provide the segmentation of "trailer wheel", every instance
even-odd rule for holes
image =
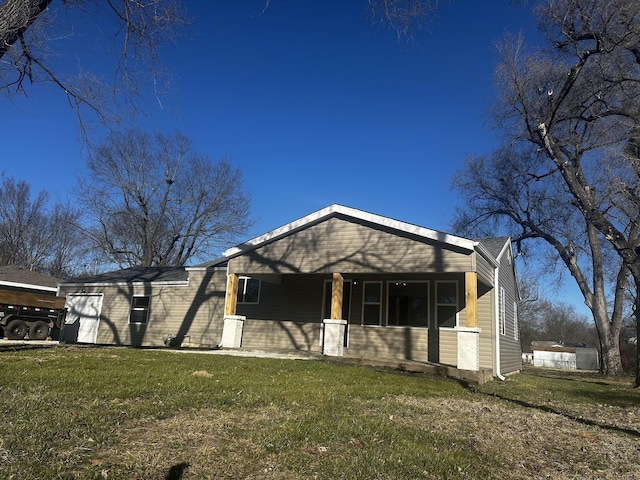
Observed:
[[[45,340],[49,333],[49,326],[46,322],[42,321],[33,322],[29,328],[29,338],[32,340]]]
[[[24,321],[17,319],[10,321],[5,330],[6,335],[8,339],[13,340],[18,340],[23,339],[26,335],[28,330],[27,325]]]

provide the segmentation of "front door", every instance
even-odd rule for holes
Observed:
[[[103,294],[67,294],[66,301],[67,315],[65,320],[64,339],[68,341],[82,343],[96,343],[100,316],[103,299]]]

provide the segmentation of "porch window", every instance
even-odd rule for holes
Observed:
[[[363,309],[363,314],[362,325],[381,325],[382,292],[382,282],[364,282]]]
[[[428,282],[410,282],[398,281],[398,282],[388,282],[388,320],[387,325],[392,326],[403,326],[428,327]]]
[[[260,285],[260,280],[249,278],[251,277],[239,277],[238,284],[237,303],[251,304],[255,304],[259,303]]]
[[[150,301],[150,296],[133,296],[132,299],[130,312],[129,323],[146,324],[148,320],[149,307]]]
[[[436,314],[438,327],[453,328],[457,327],[458,297],[458,284],[454,281],[440,281],[436,283]]]

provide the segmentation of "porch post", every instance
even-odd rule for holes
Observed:
[[[478,327],[478,309],[477,286],[477,272],[465,272],[465,294],[466,326],[457,327],[458,346],[457,361],[457,369],[477,371],[480,369],[480,344],[479,339],[481,331]]]
[[[333,273],[332,289],[331,302],[331,319],[342,319],[343,287],[344,279],[340,273]]]
[[[477,272],[465,272],[465,286],[466,308],[466,327],[478,327],[477,292]]]
[[[323,326],[324,330],[323,339],[323,354],[331,356],[343,356],[345,330],[347,321],[341,318],[342,314],[343,287],[344,279],[340,273],[333,273],[331,301],[331,308],[330,319],[323,319]]]
[[[234,273],[229,273],[228,275],[226,292],[225,297],[224,320],[222,339],[220,346],[224,348],[240,348],[242,344],[243,325],[246,318],[243,316],[236,315],[237,298],[239,279],[238,275]]]
[[[233,273],[229,273],[228,275],[226,292],[225,299],[225,306],[224,315],[227,316],[236,314],[237,300],[237,296],[239,279],[238,275]]]

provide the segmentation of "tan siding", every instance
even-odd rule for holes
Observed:
[[[483,257],[477,254],[476,255],[476,264],[478,276],[479,280],[486,284],[490,286],[494,284],[495,267],[491,264]]]
[[[244,321],[242,340],[242,348],[246,349],[269,350],[297,350],[313,352],[320,352],[321,349],[319,340],[321,326],[320,322],[311,323],[284,321],[272,321],[264,320],[248,319]]]
[[[494,330],[495,320],[492,313],[494,299],[493,294],[494,290],[479,291],[478,308],[478,317],[479,321],[478,325],[481,330],[479,342],[480,354],[480,368],[493,370],[494,366]]]
[[[229,271],[240,274],[279,273],[321,273],[344,272],[358,273],[369,272],[387,273],[414,272],[462,272],[471,270],[472,255],[467,251],[444,248],[442,244],[393,232],[385,231],[380,225],[376,228],[340,218],[334,217],[303,230],[275,241],[230,260]]]
[[[508,373],[522,369],[522,359],[520,341],[515,338],[514,307],[514,303],[517,299],[516,284],[516,280],[514,274],[514,270],[506,252],[501,259],[499,270],[499,286],[505,288],[505,311],[506,315],[505,330],[505,335],[500,335],[501,373]]]
[[[379,359],[409,360],[426,362],[428,357],[428,330],[424,328],[399,328],[365,327],[357,325],[349,325],[349,344],[344,354],[351,356]]]
[[[439,331],[440,341],[439,339],[440,353],[439,357],[441,363],[446,365],[457,366],[457,350],[458,346],[457,337],[457,330],[450,330],[440,329]]]
[[[223,271],[211,272],[190,272],[189,286],[121,285],[107,286],[89,286],[67,289],[64,293],[78,293],[83,287],[87,293],[103,293],[104,297],[97,338],[97,343],[104,344],[147,346],[162,346],[167,335],[183,334],[185,341],[196,344],[215,345],[220,342],[222,334],[225,283],[227,274]],[[150,295],[149,317],[147,324],[129,324],[129,314],[132,295]]]

